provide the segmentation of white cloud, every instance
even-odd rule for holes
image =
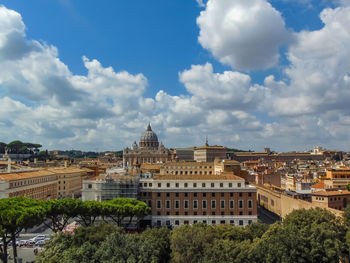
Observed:
[[[211,51],[213,55],[223,63],[230,65],[234,68],[240,70],[254,70],[268,68],[274,66],[278,63],[279,55],[279,50],[281,46],[290,42],[292,38],[292,34],[286,30],[284,21],[280,13],[275,9],[266,0],[238,0],[234,1],[228,0],[208,0],[205,11],[202,11],[197,19],[197,23],[200,29],[200,33],[198,40],[203,47]]]
[[[173,96],[160,89],[154,98],[144,97],[149,82],[143,74],[131,74],[126,71],[104,66],[97,60],[84,57],[82,61],[87,70],[87,75],[74,75],[59,58],[57,48],[34,40],[27,40],[25,33],[25,27],[20,14],[0,6],[0,130],[1,140],[8,142],[15,139],[42,143],[49,148],[97,150],[120,149],[138,139],[149,121],[166,146],[190,146],[203,144],[208,134],[209,143],[247,149],[260,149],[267,145],[278,150],[284,150],[312,148],[315,144],[322,144],[332,148],[347,147],[344,141],[349,141],[350,113],[348,106],[350,85],[350,50],[348,46],[350,42],[350,7],[343,6],[336,9],[327,9],[322,12],[321,18],[325,25],[321,30],[305,31],[295,34],[295,41],[289,46],[287,54],[290,63],[281,81],[272,75],[266,77],[262,86],[252,83],[250,75],[231,70],[216,73],[212,64],[193,65],[179,73],[179,81],[185,86],[187,93]],[[212,34],[209,48],[217,58],[239,69],[249,69],[267,67],[276,63],[280,46],[289,35],[280,14],[270,5],[264,1],[210,1],[198,20],[201,30],[201,38],[205,32]],[[258,56],[249,54],[249,40],[267,45],[271,39],[273,46],[264,53],[263,46],[256,45]],[[277,32],[260,27],[258,21],[273,23]],[[248,12],[249,23],[243,23]],[[258,30],[259,35],[252,35],[253,30]],[[226,55],[218,50],[222,48],[227,51]],[[244,45],[248,50],[238,49]],[[253,13],[256,19],[250,19]],[[233,33],[224,35],[234,29]]]

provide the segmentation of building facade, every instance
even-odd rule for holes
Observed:
[[[40,171],[28,171],[24,172],[8,173],[0,174],[0,198],[7,198],[11,197],[22,196],[34,199],[42,200],[53,199],[57,199],[57,175],[53,172],[45,170]]]
[[[222,159],[226,159],[226,148],[222,146],[209,146],[207,142],[205,145],[200,147],[196,147],[194,150],[194,160],[198,162],[214,162],[215,159],[218,158],[222,160]]]
[[[167,162],[171,160],[171,151],[165,148],[163,144],[158,142],[158,136],[153,132],[150,124],[148,124],[147,129],[141,137],[138,146],[135,140],[131,148],[126,147],[123,151],[123,167],[128,168],[132,168],[140,165],[143,163],[163,163]]]
[[[245,184],[245,180],[239,177],[229,174],[224,173],[220,175],[204,175],[200,176],[194,175],[170,175],[141,178],[139,182],[139,199],[147,203],[152,209],[151,224],[155,226],[175,226],[185,224],[192,224],[201,222],[213,225],[218,224],[229,224],[233,225],[244,226],[257,221],[256,188]]]

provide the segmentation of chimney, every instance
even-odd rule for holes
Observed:
[[[68,166],[68,161],[66,159],[64,162],[64,167],[67,168]]]

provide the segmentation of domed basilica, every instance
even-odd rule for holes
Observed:
[[[146,131],[142,134],[138,146],[135,140],[131,148],[126,147],[123,151],[123,165],[126,169],[126,167],[131,168],[135,166],[141,165],[143,163],[164,163],[171,160],[171,154],[169,150],[165,148],[163,144],[158,142],[158,138],[155,132],[153,132],[150,124],[147,125]]]

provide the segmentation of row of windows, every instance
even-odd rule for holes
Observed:
[[[205,169],[209,168],[210,169],[213,167],[211,166],[166,166],[163,168],[170,169],[199,169],[197,168],[201,169],[203,168]]]
[[[185,211],[183,215],[186,216],[192,215],[197,216],[198,214],[198,212],[197,211],[193,211],[191,215],[188,211]],[[201,215],[206,216],[207,216],[207,212],[206,211],[202,211]],[[174,215],[178,216],[180,215],[179,211],[175,211]],[[170,211],[166,211],[165,214],[166,216],[170,216]],[[215,216],[217,212],[213,211],[212,210],[211,215]],[[234,211],[230,211],[230,215],[233,216],[235,215]],[[237,215],[243,215],[243,211],[239,211]],[[160,216],[161,216],[161,211],[157,211],[157,215]],[[223,211],[221,211],[221,215],[224,216],[225,216],[225,212]],[[248,211],[248,215],[252,215],[252,211]]]
[[[201,204],[201,208],[203,209],[207,209],[208,205],[207,200],[202,200]],[[225,200],[220,200],[219,205],[220,209],[225,209],[226,205],[226,204]],[[192,208],[194,209],[198,209],[199,208],[199,204],[198,200],[193,200],[193,204]],[[165,200],[165,208],[170,210],[171,206],[171,200]],[[179,209],[180,207],[180,200],[175,200],[173,205],[175,209]],[[160,200],[156,200],[156,208],[161,210],[162,206],[162,201]],[[189,209],[189,200],[184,200],[183,203],[183,208],[185,209]],[[211,200],[210,205],[212,209],[216,209],[217,203],[216,205],[216,200]],[[253,201],[248,199],[247,206],[250,209],[254,208],[253,207]],[[243,208],[244,204],[244,200],[238,200],[238,208]],[[234,200],[229,200],[229,208],[232,209],[234,208]]]
[[[11,187],[15,187],[22,186],[30,184],[35,184],[51,181],[55,180],[56,178],[52,177],[54,178],[43,177],[45,178],[40,178],[24,180],[19,181],[11,183]]]
[[[208,184],[209,186],[209,183],[197,183],[195,182],[190,185],[194,188],[199,187],[207,187]],[[181,184],[181,187],[185,187],[185,188],[189,187],[190,184],[188,183],[175,183],[175,187],[178,188],[179,188]],[[141,187],[151,187],[154,185],[151,183],[146,183],[146,182],[142,184],[141,182],[139,185]],[[210,183],[210,187],[216,187],[217,185],[218,184],[212,183]],[[171,183],[166,183],[166,187],[169,188],[171,187]],[[224,187],[224,183],[219,183],[219,187],[222,188]],[[162,187],[162,183],[157,183],[157,187]],[[228,183],[228,187],[233,187],[233,183]],[[237,183],[237,187],[241,187],[242,185],[241,183]]]
[[[171,173],[169,174],[182,175],[190,175],[194,174],[197,175],[195,174],[203,175],[201,174],[205,175],[209,174],[210,176],[212,173],[212,171],[202,171],[204,172],[200,171],[199,172],[197,171],[169,171],[165,172],[168,174]]]
[[[208,220],[201,220],[203,221],[199,221],[206,224],[209,223],[210,223],[213,225],[217,224],[218,221],[221,224],[226,224],[235,225],[235,220]],[[244,225],[244,221],[242,220],[237,220],[239,226],[243,226]],[[166,226],[170,226],[171,224],[170,220],[166,220],[165,223]],[[162,226],[162,222],[161,220],[157,220],[157,226]],[[180,221],[178,220],[176,220],[174,221],[175,225],[180,225]],[[197,220],[193,220],[192,223],[193,224],[199,223],[200,222]],[[185,219],[184,224],[189,224],[189,221],[186,221]],[[248,224],[251,224],[252,222],[252,220],[248,220]]]
[[[213,192],[209,194],[208,195],[208,196],[215,197],[216,197],[216,193],[217,194],[222,197],[225,197],[225,193],[218,193]],[[188,197],[189,195],[190,194],[186,192],[182,194],[184,197]],[[207,197],[207,195],[207,193],[203,192],[205,193],[201,193],[202,198],[203,197]],[[162,193],[161,192],[157,192],[157,197],[161,197],[162,195]],[[193,194],[194,198],[195,197],[199,196],[199,193],[195,192]],[[238,193],[239,197],[242,197],[244,193],[240,192]],[[175,194],[175,197],[179,197],[180,195],[177,191]],[[170,193],[168,192],[164,194],[166,194],[166,197],[170,197]],[[233,197],[234,195],[234,193],[232,192],[230,192],[230,197]],[[248,192],[248,197],[251,197],[252,195],[252,193],[250,192]],[[143,196],[146,196],[146,192],[143,192]],[[148,192],[148,193],[152,193],[150,192]],[[226,194],[228,194],[227,192]]]

